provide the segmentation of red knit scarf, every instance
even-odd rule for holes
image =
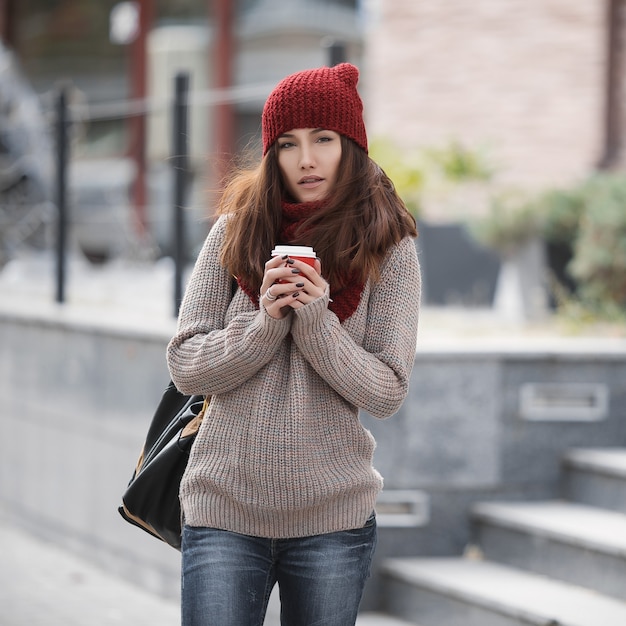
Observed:
[[[282,223],[277,244],[291,244],[296,236],[303,234],[298,230],[302,224],[310,215],[323,206],[322,202],[292,203],[282,201]],[[341,323],[349,318],[358,307],[363,289],[365,284],[352,274],[346,277],[343,288],[334,290],[331,284],[329,309],[337,315]],[[258,309],[259,306],[259,294],[253,290],[242,280],[238,279],[239,285]],[[303,245],[302,241],[298,241],[298,245]]]

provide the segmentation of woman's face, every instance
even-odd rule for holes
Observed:
[[[337,132],[321,129],[304,128],[291,130],[279,136],[277,140],[278,154],[278,165],[287,189],[296,201],[301,202],[319,201],[325,199],[333,190],[337,179],[338,169],[342,154],[341,141],[341,136]]]

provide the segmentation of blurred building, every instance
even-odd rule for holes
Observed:
[[[192,89],[208,89],[227,79],[233,86],[270,85],[288,72],[329,62],[330,58],[346,59],[361,65],[369,135],[390,137],[403,147],[439,145],[453,138],[488,153],[505,179],[536,186],[570,181],[599,166],[615,166],[620,160],[623,130],[623,0],[498,0],[418,2],[411,0],[217,0],[141,0],[135,4],[149,14],[142,71],[146,75],[145,94],[158,99],[171,94],[172,73],[185,66],[193,72]],[[111,15],[120,0],[0,1],[0,36],[17,52],[27,76],[41,95],[62,78],[69,78],[89,104],[123,99],[136,95],[137,55],[133,45],[116,45],[111,38]],[[97,119],[87,124],[83,153],[94,156],[128,153],[128,137],[121,119]],[[233,148],[238,149],[258,135],[260,111],[265,93],[262,88],[255,96],[240,97],[234,105]],[[207,109],[195,113],[192,150],[199,155],[212,154],[212,121]],[[157,134],[150,133],[150,154],[159,158],[168,153],[168,141],[157,118]],[[227,27],[230,47],[218,48],[223,32],[224,6],[232,15]],[[216,75],[225,66],[219,50],[231,52],[225,77]]]
[[[367,3],[368,13],[363,66],[367,79],[365,97],[369,136],[385,138],[408,163],[415,150],[460,146],[471,156],[477,155],[492,172],[486,180],[452,181],[420,192],[421,246],[426,302],[438,304],[486,304],[508,300],[516,310],[529,290],[515,286],[515,298],[496,298],[497,286],[521,284],[500,271],[500,258],[483,250],[461,225],[492,210],[494,193],[531,193],[553,187],[569,188],[599,169],[623,169],[624,117],[625,0],[440,0],[432,3],[409,0],[372,0]],[[535,277],[537,293],[545,291],[547,282],[542,246],[535,245],[531,263],[517,258],[516,273]],[[454,168],[459,162],[452,153],[448,163]]]
[[[613,167],[620,163],[623,138],[624,0],[497,0],[417,2],[410,0],[375,0],[365,45],[368,83],[367,100],[370,133],[392,137],[400,146],[437,145],[453,139],[488,153],[503,180],[537,187],[567,183],[584,176],[597,167]]]
[[[16,0],[0,0],[0,37],[14,49],[25,75],[50,111],[58,84],[71,83],[70,98],[76,123],[72,130],[72,203],[77,207],[76,230],[82,247],[89,247],[92,258],[105,258],[116,251],[111,248],[127,245],[137,227],[148,228],[165,254],[170,234],[172,125],[171,112],[175,75],[182,71],[190,75],[190,129],[191,180],[189,229],[193,247],[200,245],[207,227],[197,225],[210,212],[211,196],[207,192],[218,184],[224,161],[260,139],[260,116],[265,99],[277,81],[290,72],[346,60],[361,65],[363,22],[358,0],[239,0],[141,0],[132,3],[115,0],[31,0],[25,4]],[[130,114],[143,106],[146,115]]]
[[[71,100],[81,123],[73,125],[72,201],[76,209],[75,229],[80,243],[96,257],[106,258],[147,228],[160,253],[169,254],[172,204],[171,116],[174,76],[182,69],[191,75],[190,147],[192,168],[188,227],[192,248],[199,247],[226,159],[259,140],[262,104],[274,84],[289,72],[348,59],[362,69],[360,85],[370,140],[384,139],[397,147],[397,161],[408,163],[405,153],[457,143],[483,157],[495,174],[484,185],[458,185],[443,196],[420,192],[421,217],[426,223],[445,226],[432,234],[423,226],[422,248],[427,296],[432,303],[490,304],[499,260],[479,248],[457,224],[485,209],[492,189],[514,185],[534,189],[577,182],[596,169],[621,167],[624,126],[624,0],[441,0],[434,2],[407,0],[142,0],[133,3],[116,0],[0,0],[0,37],[14,49],[29,80],[48,107],[58,81],[69,78],[73,86]],[[145,115],[128,116],[128,101],[148,103]],[[139,9],[136,25],[132,24],[132,8]],[[446,275],[431,275],[439,267]]]
[[[192,88],[198,91],[224,85],[261,87],[233,103],[232,149],[237,150],[258,136],[264,89],[289,72],[342,58],[360,64],[369,135],[391,138],[402,147],[431,146],[455,140],[487,153],[504,180],[537,186],[572,181],[599,166],[615,166],[620,160],[623,129],[623,0],[500,0],[417,2],[410,0],[247,0],[140,0],[136,5],[149,14],[141,68],[134,45],[116,45],[111,38],[111,15],[120,0],[32,0],[26,3],[0,0],[0,34],[17,52],[27,76],[40,94],[48,92],[60,79],[69,78],[87,103],[101,103],[136,96],[137,69],[146,76],[145,95],[161,101],[171,95],[173,72],[184,67],[192,72]],[[99,118],[86,125],[81,150],[85,157],[133,153],[123,118]],[[192,151],[200,160],[214,151],[214,120],[208,107],[194,111]],[[151,118],[148,146],[150,157],[164,158],[170,149],[165,110]],[[224,6],[231,12],[227,48],[218,48],[224,35]],[[231,53],[226,69],[219,50]]]
[[[334,57],[360,63],[362,49],[362,23],[358,0],[292,0],[288,3],[277,0],[141,0],[129,3],[116,0],[32,0],[22,3],[12,0],[0,0],[0,37],[15,50],[25,74],[39,94],[46,94],[62,80],[70,80],[87,105],[115,102],[136,96],[140,73],[146,77],[145,96],[156,99],[151,108],[164,108],[163,99],[171,98],[175,72],[185,69],[192,74],[191,89],[198,92],[217,87],[265,85],[269,88],[287,73],[328,63]],[[111,116],[97,115],[84,131],[89,135],[81,147],[86,156],[122,154],[128,150],[122,116],[112,111]],[[251,96],[238,95],[235,104],[235,141],[239,146],[260,129],[260,113],[265,95],[262,90]],[[211,100],[205,98],[201,126],[194,130],[193,147],[196,154],[211,154]],[[121,5],[135,5],[145,30],[133,33],[132,25],[114,24],[114,15],[124,20],[131,19],[128,12],[117,11]],[[159,157],[167,153],[165,137],[153,137],[151,150]],[[128,32],[126,42],[118,37],[124,29]],[[219,58],[226,51],[232,58]]]

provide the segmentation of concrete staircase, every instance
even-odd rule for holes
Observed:
[[[485,502],[475,504],[470,511],[476,544],[473,555],[460,558],[436,558],[390,559],[383,564],[386,610],[410,623],[431,626],[626,626],[626,448],[573,449],[563,459],[563,500],[536,502]]]

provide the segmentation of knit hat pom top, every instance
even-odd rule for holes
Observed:
[[[353,64],[342,63],[333,67],[325,67],[298,72],[288,76],[279,83],[268,97],[263,110],[262,121],[263,155],[265,154],[280,135],[290,130],[298,128],[321,128],[337,132],[353,140],[366,151],[368,150],[367,138],[363,118],[363,104],[357,90],[359,71]]]

